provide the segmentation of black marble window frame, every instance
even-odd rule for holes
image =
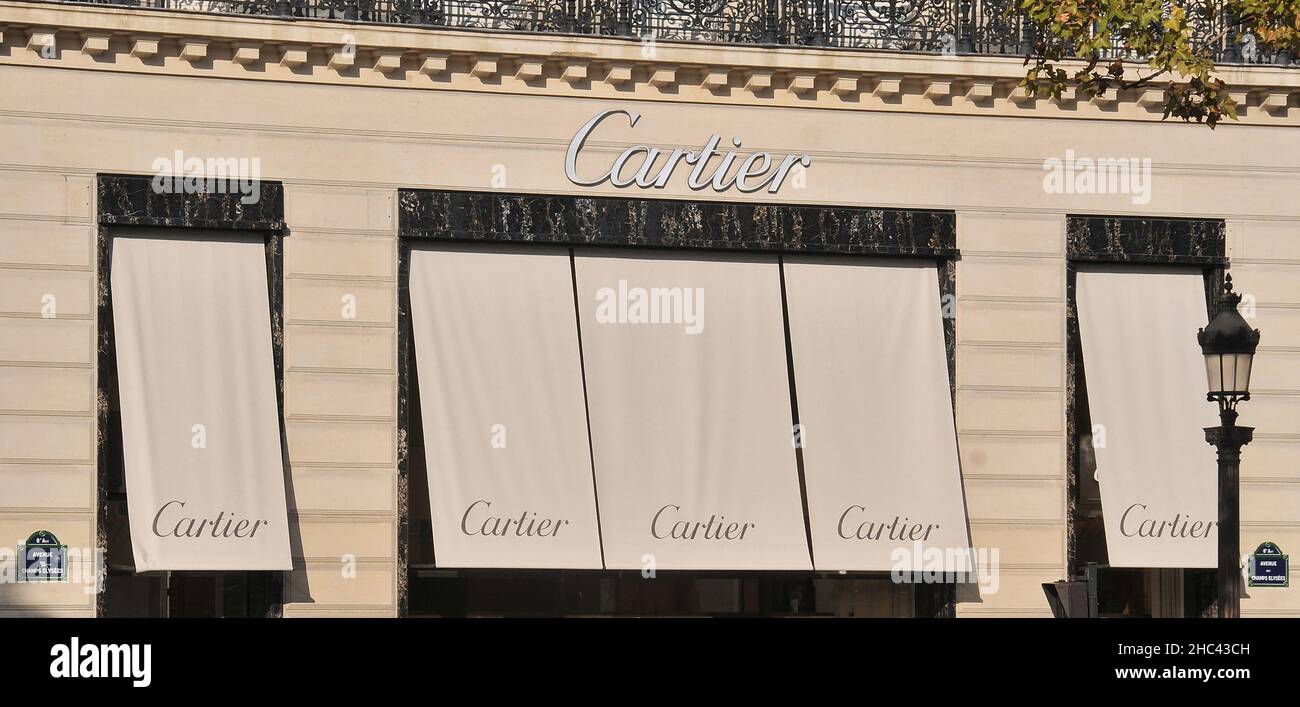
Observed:
[[[786,205],[762,203],[567,196],[467,191],[400,189],[398,203],[399,258],[398,279],[398,552],[399,616],[408,615],[410,564],[410,472],[411,406],[410,385],[413,348],[410,321],[409,263],[412,243],[482,244],[484,248],[555,247],[612,249],[654,252],[829,256],[855,258],[900,258],[935,261],[942,305],[953,309],[953,317],[942,317],[952,402],[955,410],[955,284],[957,259],[955,211],[943,210]],[[936,616],[955,617],[956,585],[919,585],[915,609]],[[741,572],[734,575],[782,574]]]
[[[399,234],[404,238],[455,241],[481,241],[579,246],[621,246],[800,254],[881,255],[939,258],[957,258],[955,212],[942,210],[790,205],[748,202],[647,199],[608,196],[590,197],[464,191],[399,189]]]
[[[283,235],[287,231],[284,219],[284,193],[282,183],[274,181],[258,181],[258,199],[246,205],[241,194],[216,192],[161,192],[154,187],[155,175],[99,174],[97,178],[96,197],[98,223],[102,225],[118,225],[265,231]]]
[[[1126,216],[1067,215],[1067,259],[1071,262],[1127,263],[1218,266],[1226,264],[1226,223],[1223,219],[1151,218]]]
[[[1089,420],[1086,396],[1086,371],[1083,366],[1076,296],[1077,274],[1080,266],[1166,265],[1183,270],[1198,266],[1204,276],[1207,318],[1213,315],[1215,294],[1221,286],[1229,263],[1226,253],[1226,222],[1222,219],[1159,218],[1093,215],[1067,215],[1066,370],[1066,416],[1068,501],[1067,554],[1068,574],[1072,577],[1083,575],[1078,543],[1079,519],[1086,513],[1096,520],[1089,532],[1102,534],[1101,545],[1104,549],[1100,503],[1085,502],[1079,471],[1081,451],[1077,432],[1080,424]],[[1188,346],[1195,346],[1194,332],[1188,332]]]
[[[288,500],[293,499],[284,416],[283,240],[288,234],[283,211],[283,188],[281,182],[259,181],[259,200],[252,204],[243,204],[239,193],[159,193],[153,189],[153,175],[99,174],[96,181],[97,251],[96,311],[97,329],[97,419],[99,432],[96,444],[97,476],[97,545],[104,550],[105,571],[109,563],[107,529],[110,500],[108,485],[109,452],[109,430],[120,429],[120,419],[113,411],[108,374],[116,369],[111,290],[111,242],[125,228],[154,230],[167,237],[183,236],[186,230],[238,231],[261,235],[264,240],[275,382],[283,472]],[[280,616],[286,597],[285,571],[247,571],[248,616]],[[105,591],[97,595],[96,616],[104,615]],[[291,540],[295,534],[294,523],[290,523]]]

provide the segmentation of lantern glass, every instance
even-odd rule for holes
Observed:
[[[1216,396],[1221,394],[1224,389],[1222,378],[1222,368],[1221,361],[1224,355],[1220,354],[1206,354],[1204,357],[1206,369],[1208,391],[1211,396]]]
[[[1253,359],[1253,355],[1249,353],[1216,353],[1204,355],[1206,368],[1207,380],[1210,395],[1216,397],[1244,395],[1249,392],[1249,383]]]
[[[1235,354],[1234,380],[1232,391],[1241,394],[1249,393],[1249,381],[1251,372],[1253,355],[1248,353]]]

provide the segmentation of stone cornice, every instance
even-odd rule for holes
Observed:
[[[412,89],[436,89],[627,100],[661,100],[718,104],[1061,118],[1160,120],[1165,95],[1158,89],[1127,91],[1102,97],[1070,94],[1059,100],[1030,97],[1016,86],[1024,71],[1021,59],[983,56],[941,56],[843,50],[703,44],[579,36],[489,32],[325,21],[305,21],[161,10],[0,0],[0,62],[4,64],[220,78]],[[1221,74],[1242,106],[1242,124],[1300,124],[1300,71],[1275,67],[1222,67]]]

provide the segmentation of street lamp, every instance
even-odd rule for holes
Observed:
[[[1219,479],[1218,504],[1218,617],[1239,619],[1241,586],[1239,562],[1239,472],[1241,448],[1252,440],[1254,427],[1236,427],[1237,402],[1250,399],[1249,381],[1253,358],[1260,336],[1259,330],[1251,328],[1237,310],[1242,295],[1234,293],[1230,273],[1217,300],[1216,315],[1206,328],[1199,330],[1198,339],[1205,361],[1208,384],[1207,400],[1218,403],[1221,426],[1204,428],[1206,441],[1217,448]]]

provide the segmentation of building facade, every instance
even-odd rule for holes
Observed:
[[[992,3],[717,3],[434,3],[426,6],[293,3],[93,4],[0,0],[3,161],[0,182],[0,545],[13,548],[43,529],[67,546],[72,579],[104,572],[102,593],[81,582],[0,584],[0,614],[15,616],[173,615],[396,616],[487,614],[808,614],[854,616],[1052,616],[1042,585],[1075,578],[1093,583],[1102,615],[1199,616],[1212,602],[1214,457],[1199,428],[1216,423],[1204,387],[1194,335],[1227,268],[1262,339],[1241,421],[1257,429],[1243,455],[1241,553],[1300,545],[1300,72],[1285,59],[1222,51],[1222,74],[1243,107],[1240,120],[1211,129],[1161,120],[1162,90],[1035,98],[1018,88],[1026,35]],[[163,536],[176,506],[143,512],[133,497],[167,501],[168,470],[188,463],[155,447],[174,400],[226,400],[256,432],[274,475],[184,417],[183,446],[222,455],[231,497],[265,504],[267,550],[219,546],[244,532],[214,510],[210,536],[176,551]],[[521,540],[496,554],[455,535],[488,535],[488,513],[470,520],[477,482],[500,472],[501,496],[522,487],[590,522],[553,555]],[[744,551],[745,518],[690,517],[702,539],[737,542],[725,549],[642,551],[639,498],[653,499],[679,470],[678,491],[733,500],[757,519]],[[636,321],[623,289],[660,282],[704,289],[707,351],[691,349],[690,302],[675,301],[679,339],[643,341],[597,311],[608,283],[615,319]],[[923,514],[986,575],[980,582],[898,582],[886,551],[931,541]],[[533,445],[532,425],[558,425],[523,463],[535,479],[457,440],[496,433],[473,412],[486,399],[527,412],[500,432]],[[1250,586],[1243,616],[1300,615],[1300,589]],[[233,312],[271,312],[237,342],[238,316],[206,340],[168,336]],[[522,499],[500,534],[563,536]],[[806,446],[744,433],[775,424],[806,424]],[[866,552],[837,550],[832,534],[898,541]],[[209,377],[197,384],[167,361],[205,360]],[[872,515],[855,498],[891,498],[899,507]],[[172,242],[210,244],[212,251],[166,251]],[[204,274],[203,308],[185,273]],[[715,478],[707,462],[743,470]]]

